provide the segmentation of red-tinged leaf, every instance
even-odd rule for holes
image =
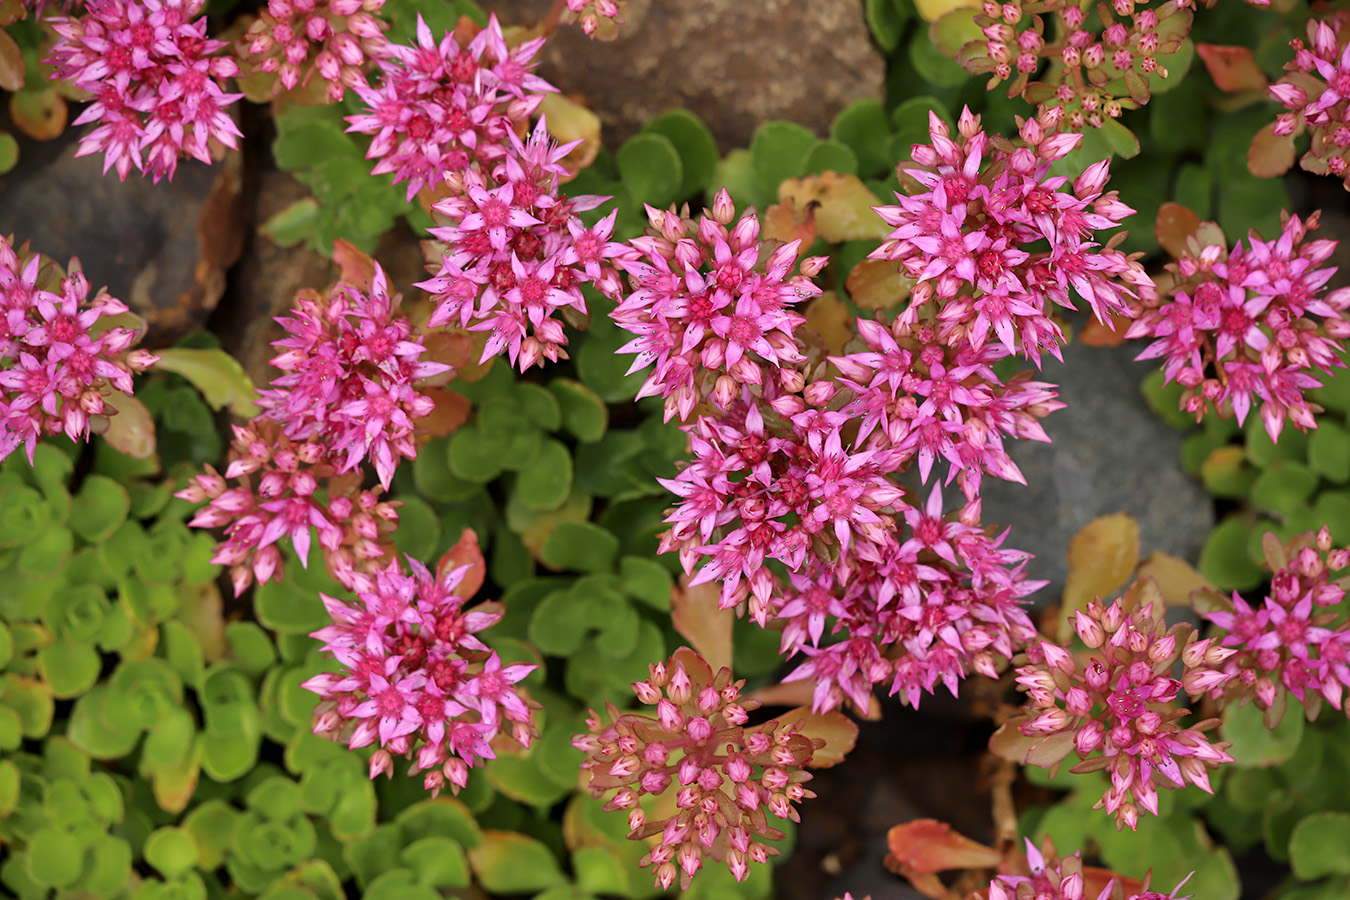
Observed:
[[[433,437],[445,437],[453,433],[466,422],[472,407],[471,402],[461,394],[441,388],[426,388],[421,391],[435,403],[435,407],[429,416],[418,421],[418,431],[428,434]]]
[[[1048,769],[1054,767],[1072,752],[1075,746],[1075,733],[1067,731],[1050,735],[1036,742],[1028,753],[1025,760],[1026,764]]]
[[[808,764],[809,768],[828,768],[842,762],[855,745],[859,732],[858,726],[849,718],[838,710],[820,714],[813,713],[809,706],[801,706],[779,717],[779,721],[784,724],[797,723],[799,732],[806,737],[825,741],[824,746],[817,748]]]
[[[687,647],[680,647],[671,655],[671,663],[667,668],[669,673],[673,674],[676,666],[683,666],[694,687],[695,693],[702,687],[712,683],[715,674],[721,667],[714,667],[710,665],[710,661],[695,649]],[[729,663],[722,667],[729,667]]]
[[[375,270],[375,260],[368,254],[344,239],[337,239],[334,246],[333,261],[339,268],[339,278],[355,286],[360,290],[368,292],[370,290]]]
[[[105,406],[116,414],[111,416],[107,428],[101,437],[115,449],[136,459],[148,459],[156,455],[156,432],[152,415],[140,400],[115,390],[104,398]]]
[[[486,573],[486,566],[476,532],[470,528],[465,528],[458,542],[443,555],[437,565],[437,576],[442,576],[449,571],[462,566],[469,566],[456,589],[459,596],[467,600],[475,596],[483,584]]]
[[[1165,202],[1159,209],[1155,223],[1155,238],[1160,246],[1174,258],[1179,258],[1187,253],[1187,240],[1196,234],[1201,223],[1198,215],[1186,207],[1174,202]]]
[[[956,869],[991,868],[999,864],[1000,856],[994,849],[978,843],[952,830],[951,825],[932,819],[919,819],[893,827],[887,833],[888,848],[891,856],[897,863],[920,873],[929,874]]]
[[[684,586],[688,579],[681,578],[681,588],[672,595],[672,624],[714,671],[732,665],[734,611],[719,609],[720,586],[714,581],[691,587]]]
[[[1110,317],[1105,325],[1093,316],[1079,332],[1078,338],[1083,344],[1093,347],[1118,347],[1124,343],[1124,333],[1129,324],[1121,321],[1119,317]]]
[[[426,351],[419,359],[447,364],[453,367],[453,379],[473,384],[486,376],[496,357],[491,357],[480,366],[479,362],[488,336],[488,332],[470,332],[458,330],[432,331],[424,335]]]
[[[1216,85],[1224,92],[1235,93],[1246,91],[1265,91],[1269,84],[1268,79],[1256,63],[1252,49],[1244,46],[1230,46],[1201,43],[1196,45],[1196,50]]]
[[[1131,99],[1142,105],[1148,102],[1150,93],[1147,81],[1137,72],[1130,70],[1125,75],[1125,83]]]
[[[1256,177],[1269,178],[1281,176],[1293,166],[1296,156],[1296,150],[1293,135],[1274,135],[1274,123],[1270,123],[1261,129],[1254,137],[1248,149],[1248,169]]]
[[[814,217],[814,229],[827,241],[833,243],[854,240],[882,239],[892,230],[874,210],[881,202],[855,174],[825,172],[820,174],[786,180],[779,186],[778,193],[781,202],[790,204]]]
[[[765,212],[761,230],[762,237],[767,240],[774,240],[785,244],[795,240],[799,240],[797,259],[801,259],[809,249],[816,236],[816,225],[814,217],[809,208],[804,210],[789,199],[781,203],[769,206]]]
[[[22,51],[7,31],[0,30],[0,89],[12,92],[20,91],[24,87],[26,70]]]

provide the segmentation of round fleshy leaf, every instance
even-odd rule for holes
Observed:
[[[548,510],[555,509],[564,503],[571,491],[573,466],[571,454],[565,445],[555,439],[549,438],[543,442],[539,453],[531,464],[521,472],[515,486],[515,493],[520,502],[529,510]]]
[[[0,175],[6,174],[14,168],[19,159],[19,146],[17,140],[7,132],[0,132]]]
[[[612,569],[619,549],[619,541],[612,533],[597,525],[587,522],[562,521],[558,524],[545,540],[541,552],[541,557],[545,563],[558,569],[566,569],[585,572],[607,572]]]
[[[445,837],[429,837],[415,842],[404,848],[400,856],[402,863],[417,873],[418,881],[421,885],[434,888],[462,888],[469,884],[468,864],[462,848],[457,842]]]
[[[1273,730],[1265,724],[1262,711],[1253,704],[1240,706],[1233,704],[1224,710],[1221,732],[1224,740],[1230,742],[1229,752],[1234,758],[1233,765],[1241,767],[1264,767],[1277,765],[1291,759],[1298,749],[1304,730],[1304,718],[1300,710],[1291,710]]]
[[[891,135],[891,127],[881,103],[871,99],[864,99],[852,103],[837,115],[831,128],[830,137],[851,148],[857,160],[858,174],[870,178],[886,171],[891,163],[887,149],[887,143]]]
[[[635,202],[648,204],[663,210],[679,198],[684,176],[681,158],[673,143],[665,135],[654,133],[641,133],[629,139],[619,148],[616,157],[620,178],[632,193]]]
[[[20,572],[32,578],[41,578],[54,575],[59,572],[70,558],[74,544],[74,537],[70,529],[52,524],[22,548],[17,561],[17,567]]]
[[[1199,569],[1202,574],[1220,588],[1226,590],[1245,590],[1260,584],[1264,577],[1262,570],[1250,559],[1246,551],[1248,536],[1246,525],[1238,518],[1229,518],[1218,524],[1206,539],[1201,551]]]
[[[254,600],[258,622],[272,631],[290,635],[306,635],[331,623],[330,619],[321,599],[317,593],[297,589],[296,585],[289,579],[283,582],[271,582],[257,587]]]
[[[524,381],[515,383],[513,394],[515,400],[519,405],[524,416],[535,428],[549,432],[556,431],[562,424],[562,414],[559,402],[547,389],[540,385]]]
[[[105,625],[111,607],[103,590],[93,585],[86,584],[56,592],[43,606],[43,622],[59,638],[63,638],[79,643],[92,643],[97,640]]]
[[[26,858],[28,875],[38,884],[46,887],[63,888],[74,884],[80,877],[84,860],[84,849],[76,839],[66,832],[51,827],[38,830],[28,843]]]
[[[130,498],[126,489],[112,479],[99,475],[89,475],[81,486],[73,501],[71,524],[78,535],[87,542],[96,543],[108,538],[125,520],[130,508]]]
[[[216,667],[204,678],[199,698],[203,706],[206,723],[202,769],[216,781],[227,782],[243,776],[256,764],[262,735],[258,708],[249,679],[241,671],[228,667]]]
[[[712,183],[719,159],[716,143],[710,131],[699,117],[685,110],[672,110],[649,121],[643,128],[643,132],[662,135],[673,145],[681,160],[682,175],[676,199],[688,198],[705,189]]]
[[[24,546],[37,536],[46,532],[50,514],[46,501],[38,491],[26,486],[7,486],[0,489],[0,549]]]
[[[196,843],[190,834],[182,829],[174,827],[164,827],[156,830],[146,840],[143,850],[145,860],[167,878],[173,879],[193,869],[199,862],[199,851]]]
[[[488,482],[497,477],[503,470],[501,441],[487,435],[475,424],[458,429],[450,438],[447,453],[450,472],[468,482],[479,484]]]
[[[399,553],[421,559],[429,558],[440,545],[441,536],[439,516],[425,501],[417,497],[402,496],[398,498],[403,504],[398,511],[399,517],[398,526],[393,535],[394,544]]]
[[[798,123],[783,121],[771,121],[760,124],[752,138],[750,150],[755,177],[761,189],[776,197],[778,186],[785,180],[801,176],[804,172],[807,158],[818,141],[817,135]]]
[[[2,621],[0,621],[0,670],[3,670],[12,658],[14,651],[14,639],[7,625]]]
[[[469,851],[469,858],[478,881],[489,892],[502,894],[531,893],[564,884],[567,880],[551,850],[540,841],[519,833],[502,831],[484,831],[482,843]]]
[[[20,746],[23,740],[23,725],[22,720],[18,712],[6,706],[0,705],[0,750],[7,751],[14,751]]]
[[[1291,461],[1279,461],[1264,470],[1253,484],[1249,494],[1250,500],[1259,507],[1271,510],[1287,517],[1312,496],[1318,484],[1318,476],[1303,464]]]
[[[108,834],[93,846],[91,854],[92,864],[84,881],[83,888],[96,896],[111,896],[124,886],[130,876],[133,858],[131,847],[126,840]]]
[[[98,686],[76,700],[67,728],[67,736],[75,744],[95,759],[115,759],[128,755],[140,739],[140,730],[124,720],[119,721],[116,717],[109,715],[108,699],[111,692],[107,686]]]
[[[79,696],[89,690],[97,680],[100,672],[101,660],[97,651],[89,644],[74,643],[68,640],[60,640],[40,649],[37,656],[39,668],[51,690],[53,697],[60,699],[68,699]]]
[[[486,776],[498,792],[520,803],[546,810],[566,796],[576,785],[560,786],[542,772],[534,756],[526,757],[502,754],[487,763]]]
[[[1329,875],[1345,875],[1350,873],[1350,816],[1343,812],[1321,812],[1303,818],[1294,829],[1289,844],[1290,863],[1296,876],[1301,880],[1310,881]]]
[[[809,175],[830,172],[845,174],[857,174],[859,164],[856,155],[852,149],[842,142],[834,140],[823,140],[816,143],[807,156],[804,167],[804,173]]]
[[[183,821],[182,829],[191,836],[197,846],[199,868],[210,871],[223,864],[234,825],[241,813],[231,805],[219,800],[211,800],[194,807]]]
[[[574,380],[557,378],[548,385],[560,404],[563,427],[581,442],[588,443],[598,441],[604,434],[608,425],[608,409],[603,400],[583,384]]]

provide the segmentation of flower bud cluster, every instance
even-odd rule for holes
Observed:
[[[695,652],[682,648],[668,662],[651,665],[649,679],[632,685],[637,696],[646,706],[656,706],[655,715],[621,713],[611,703],[607,708],[608,725],[594,710],[587,722],[591,733],[574,736],[572,745],[588,755],[581,768],[589,774],[589,787],[596,797],[609,796],[604,809],[628,812],[631,840],[661,836],[639,864],[653,867],[656,886],[668,891],[678,879],[683,891],[707,859],[725,862],[738,882],[748,877],[750,862],[763,862],[780,851],[764,842],[781,840],[785,835],[769,824],[769,814],[780,820],[800,821],[794,804],[815,795],[803,786],[812,776],[803,770],[822,741],[810,739],[776,720],[747,728],[748,714],[760,704],[740,698],[744,681],[734,681],[727,667],[715,673]],[[674,813],[651,819],[641,797],[663,795],[675,792]]]
[[[288,536],[303,566],[307,565],[312,531],[316,530],[327,568],[340,583],[350,588],[356,573],[373,571],[388,563],[393,556],[392,533],[398,522],[397,502],[379,501],[380,489],[362,490],[362,471],[338,474],[339,455],[317,440],[291,441],[278,421],[259,417],[245,426],[235,426],[229,464],[223,477],[210,465],[176,496],[194,503],[208,502],[188,524],[197,528],[225,528],[225,539],[217,548],[212,563],[228,566],[236,596],[256,581],[261,584],[284,577],[284,565],[278,541]]]
[[[624,24],[624,12],[629,0],[567,0],[567,16],[570,21],[578,22],[586,35],[596,40],[614,40],[618,35],[619,28]]]
[[[1101,30],[1087,30],[1087,15],[1081,4],[1048,0],[985,0],[983,11],[973,17],[983,33],[983,40],[970,42],[961,52],[959,61],[969,72],[990,75],[989,90],[1011,78],[1008,97],[1020,95],[1029,102],[1038,103],[1040,114],[1054,109],[1063,114],[1056,124],[1065,131],[1079,132],[1086,127],[1100,128],[1107,120],[1119,117],[1124,109],[1135,109],[1149,101],[1148,75],[1166,78],[1169,73],[1158,57],[1177,52],[1190,29],[1193,13],[1177,0],[1152,5],[1146,0],[1115,0],[1097,5]],[[1050,62],[1045,81],[1032,81]]]
[[[439,227],[429,229],[440,252],[440,265],[434,277],[417,285],[432,295],[435,307],[429,326],[452,325],[490,333],[481,359],[504,353],[522,370],[567,357],[563,315],[578,324],[588,311],[581,287],[590,283],[612,293],[619,278],[611,260],[629,251],[624,245],[610,240],[617,210],[588,229],[577,214],[597,207],[605,198],[590,196],[566,197],[559,192],[559,182],[567,173],[561,161],[576,144],[556,144],[549,135],[543,118],[525,142],[512,133],[508,134],[510,151],[501,163],[450,174],[445,182],[452,194],[431,207]]]
[[[1317,174],[1330,174],[1343,179],[1350,189],[1350,39],[1350,11],[1336,10],[1325,18],[1308,20],[1306,42],[1297,38],[1289,42],[1295,56],[1285,67],[1287,74],[1269,88],[1269,95],[1289,111],[1276,117],[1274,134],[1298,136],[1308,129],[1311,133],[1311,146],[1300,162],[1303,168]]]
[[[390,25],[377,16],[386,0],[269,0],[238,42],[239,57],[252,72],[276,74],[273,93],[308,85],[315,76],[327,84],[327,97],[334,102],[341,100],[350,86],[365,82],[366,63],[383,55],[390,44],[383,34]]]
[[[1303,220],[1285,213],[1281,235],[1267,242],[1252,234],[1248,238],[1249,250],[1240,241],[1231,252],[1216,244],[1194,249],[1167,268],[1175,275],[1167,289],[1133,303],[1127,338],[1153,338],[1138,359],[1162,358],[1166,381],[1176,380],[1185,388],[1180,407],[1200,420],[1211,405],[1222,417],[1235,416],[1241,423],[1256,403],[1271,439],[1276,441],[1287,419],[1302,431],[1316,427],[1315,414],[1322,409],[1306,399],[1304,392],[1321,384],[1312,374],[1344,366],[1340,351],[1350,332],[1350,288],[1322,294],[1336,267],[1318,267],[1332,256],[1338,243],[1331,239],[1305,240],[1319,224],[1319,212]]]
[[[89,0],[82,16],[46,19],[58,36],[48,60],[56,67],[55,76],[93,95],[94,101],[73,124],[96,123],[82,138],[78,155],[104,153],[104,172],[113,167],[124,181],[133,165],[156,181],[174,176],[179,159],[186,156],[210,164],[212,141],[234,149],[241,132],[224,109],[244,95],[224,93],[223,80],[237,75],[240,67],[232,57],[216,55],[228,44],[206,37],[205,0]]]
[[[994,877],[985,896],[989,900],[1178,900],[1178,893],[1190,875],[1166,895],[1148,889],[1146,879],[1141,891],[1132,891],[1125,887],[1118,877],[1110,877],[1099,892],[1089,885],[1094,881],[1099,884],[1110,874],[1099,869],[1086,871],[1079,852],[1062,859],[1056,859],[1053,850],[1045,855],[1027,839],[1026,850],[1028,875],[1001,874]]]
[[[543,93],[557,90],[533,72],[534,58],[545,40],[541,37],[509,48],[496,17],[468,40],[460,30],[446,33],[439,42],[419,14],[416,46],[390,44],[379,55],[381,78],[375,87],[358,78],[350,85],[367,109],[347,119],[350,131],[374,136],[366,158],[378,160],[372,174],[393,173],[395,183],[407,182],[408,200],[424,188],[437,189],[448,174],[462,174],[475,163],[486,169],[502,161],[510,153],[510,137],[523,126],[542,101]]]
[[[1158,788],[1179,789],[1190,783],[1212,794],[1207,771],[1231,760],[1224,742],[1211,743],[1204,734],[1220,723],[1214,718],[1184,728],[1179,721],[1188,713],[1173,703],[1183,689],[1193,697],[1217,690],[1230,678],[1221,666],[1234,652],[1209,639],[1200,639],[1192,626],[1184,623],[1165,630],[1161,596],[1152,582],[1143,582],[1106,607],[1097,600],[1075,614],[1075,630],[1090,652],[1081,656],[1045,640],[1027,648],[1028,664],[1017,669],[1017,686],[1028,693],[1027,712],[1019,727],[1024,735],[1038,739],[1027,755],[1027,763],[1050,768],[1073,752],[1082,760],[1070,770],[1075,773],[1108,770],[1112,784],[1093,808],[1103,808],[1115,817],[1118,827],[1136,828],[1139,808],[1158,815]],[[1174,677],[1179,660],[1182,678]]]
[[[357,748],[379,744],[369,763],[371,779],[382,772],[392,777],[394,756],[411,759],[410,775],[424,772],[424,786],[435,796],[448,784],[454,793],[467,784],[468,770],[481,760],[496,758],[490,743],[498,734],[507,734],[526,748],[537,733],[530,710],[537,707],[515,685],[537,667],[529,664],[506,664],[475,635],[501,618],[501,606],[484,604],[467,610],[458,590],[468,565],[433,574],[418,561],[408,558],[411,575],[404,574],[397,560],[373,574],[357,574],[353,581],[356,605],[321,594],[333,624],[311,634],[341,666],[341,672],[316,675],[300,685],[321,697],[313,712],[313,733]]]
[[[1333,548],[1330,530],[1324,526],[1319,532],[1302,535],[1283,545],[1270,534],[1266,536],[1267,561],[1273,570],[1270,592],[1259,604],[1251,605],[1235,592],[1232,598],[1232,609],[1203,613],[1204,617],[1226,631],[1220,643],[1233,652],[1224,669],[1230,679],[1213,694],[1224,703],[1254,701],[1259,708],[1267,711],[1272,726],[1283,716],[1289,693],[1304,704],[1309,718],[1314,718],[1323,700],[1338,710],[1344,709],[1345,688],[1350,687],[1350,624],[1345,621],[1342,607],[1350,581],[1332,575],[1350,565],[1350,548]]]
[[[651,232],[630,242],[637,254],[618,258],[618,266],[628,275],[630,288],[611,316],[621,327],[637,336],[618,352],[637,354],[630,372],[656,364],[637,397],[656,395],[665,398],[665,419],[687,420],[698,403],[708,400],[721,409],[739,398],[742,386],[794,394],[804,386],[800,365],[806,361],[793,332],[806,320],[792,305],[822,293],[810,279],[829,261],[824,257],[805,258],[795,276],[799,240],[770,249],[760,240],[760,220],[752,209],[736,220],[731,195],[723,188],[697,221],[671,210],[663,211],[647,206]]]
[[[77,270],[62,279],[53,291],[38,286],[46,281],[42,258],[0,236],[0,461],[23,445],[31,464],[39,438],[63,432],[73,441],[87,438],[91,431],[103,431],[115,409],[109,409],[104,400],[110,393],[132,394],[132,373],[142,372],[158,359],[144,351],[130,349],[140,336],[132,327],[99,327],[99,320],[130,312],[125,304],[101,291],[90,301],[88,280]]]

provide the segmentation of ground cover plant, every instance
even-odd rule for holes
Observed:
[[[1350,185],[1350,11],[1325,3],[868,0],[856,9],[887,62],[886,98],[851,102],[824,137],[788,120],[760,122],[749,145],[723,153],[703,120],[684,109],[662,112],[621,143],[605,142],[595,113],[545,80],[537,61],[562,28],[613,41],[641,11],[620,0],[559,0],[541,21],[502,20],[468,0],[8,0],[0,5],[0,77],[14,134],[0,134],[0,171],[69,129],[106,179],[161,189],[256,152],[305,188],[260,227],[274,252],[324,253],[337,279],[303,285],[280,317],[268,381],[257,384],[217,336],[200,330],[166,342],[131,304],[143,285],[92,286],[79,260],[54,259],[19,232],[0,241],[0,884],[16,897],[320,900],[473,896],[765,898],[787,894],[772,873],[811,822],[813,772],[849,762],[863,720],[943,694],[977,699],[988,726],[990,834],[966,836],[932,818],[897,823],[886,837],[896,877],[941,900],[1329,899],[1350,893],[1349,616],[1350,436],[1344,355],[1350,288],[1335,287],[1337,241],[1279,179],[1298,162],[1309,180]],[[1025,484],[1016,441],[1050,442],[1061,401],[1053,367],[1070,341],[1132,349],[1158,369],[1141,387],[1156,412],[1186,432],[1181,462],[1215,497],[1220,518],[1196,561],[1141,547],[1137,523],[1122,513],[1088,521],[1070,545],[1064,595],[1042,602],[1016,533],[984,518],[981,492],[993,479]],[[425,272],[401,281],[389,235],[415,242]]]

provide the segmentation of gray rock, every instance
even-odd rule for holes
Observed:
[[[986,478],[982,487],[984,522],[1013,527],[1006,544],[1036,554],[1028,569],[1032,577],[1051,581],[1031,599],[1038,605],[1059,600],[1067,574],[1066,553],[1070,540],[1081,527],[1098,516],[1123,511],[1139,520],[1141,557],[1158,550],[1195,562],[1204,539],[1214,524],[1213,502],[1200,483],[1183,472],[1179,454],[1183,435],[1161,421],[1145,404],[1137,386],[1154,364],[1132,361],[1143,345],[1134,342],[1118,348],[1095,348],[1076,341],[1064,350],[1064,366],[1047,358],[1043,379],[1060,385],[1060,398],[1068,405],[1041,422],[1054,443],[1014,442],[1009,451],[1028,481],[1026,486]]]
[[[723,150],[747,145],[758,123],[773,119],[789,119],[824,135],[836,113],[854,100],[884,96],[885,60],[872,44],[859,0],[631,0],[619,38],[611,43],[592,41],[576,27],[562,27],[544,48],[539,73],[567,93],[580,93],[604,121],[606,144],[613,147],[659,113],[678,106],[693,111],[708,124]],[[529,24],[541,19],[552,5],[551,0],[485,0],[480,5],[500,16],[504,24]]]

